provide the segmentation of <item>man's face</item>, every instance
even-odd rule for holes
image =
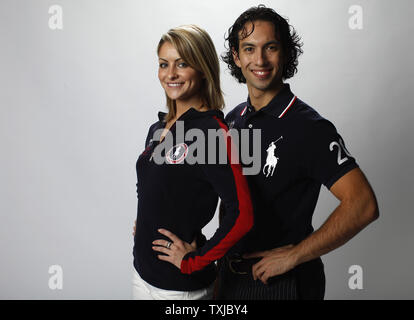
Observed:
[[[280,41],[277,40],[273,23],[259,20],[254,22],[254,31],[247,37],[239,41],[239,54],[233,49],[233,58],[236,64],[241,70],[245,78],[249,90],[259,90],[265,92],[274,90],[280,86],[282,82],[283,64],[282,49]],[[250,21],[245,24],[247,35],[251,32],[253,25]]]

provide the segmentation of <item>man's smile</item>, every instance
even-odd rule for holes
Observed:
[[[256,70],[251,70],[251,71],[256,77],[260,79],[264,79],[268,78],[271,74],[272,69],[264,69],[260,70],[254,69]]]

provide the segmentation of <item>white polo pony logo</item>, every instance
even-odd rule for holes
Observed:
[[[272,141],[266,151],[267,151],[266,163],[263,168],[263,173],[266,177],[267,178],[270,174],[272,177],[277,164],[279,158],[275,156],[274,152],[276,148],[276,144],[275,143],[281,139],[283,139],[283,135],[275,141]]]

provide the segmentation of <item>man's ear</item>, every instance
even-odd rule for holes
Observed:
[[[233,60],[238,67],[241,68],[241,65],[238,52],[233,48],[235,47],[232,47],[232,52]]]

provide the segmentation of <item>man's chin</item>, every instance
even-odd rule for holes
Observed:
[[[278,88],[284,83],[276,81],[273,79],[268,79],[265,81],[258,81],[250,82],[250,85],[251,87],[261,91],[273,91],[278,90]]]
[[[269,83],[255,83],[251,86],[253,87],[257,90],[263,91],[267,91],[271,89],[271,82],[267,82]]]

